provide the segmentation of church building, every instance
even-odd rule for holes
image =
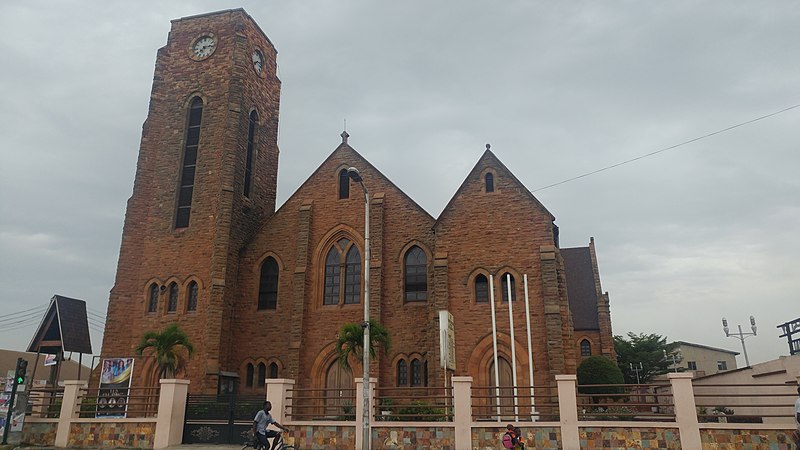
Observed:
[[[190,380],[192,393],[263,392],[266,378],[290,378],[301,388],[350,387],[362,370],[356,361],[352,373],[339,367],[334,346],[342,324],[364,322],[365,192],[347,171],[356,167],[369,195],[369,314],[387,329],[393,345],[370,365],[379,386],[443,386],[451,376],[473,376],[475,386],[493,385],[496,371],[501,385],[511,385],[512,365],[516,365],[519,385],[531,385],[528,368],[532,357],[535,385],[550,384],[556,374],[574,373],[582,357],[596,354],[614,358],[608,294],[602,292],[593,239],[586,247],[561,249],[554,217],[494,154],[488,146],[439,216],[431,216],[350,145],[346,131],[332,142],[333,151],[276,211],[276,193],[279,153],[277,142],[281,83],[276,74],[277,49],[245,10],[234,9],[173,20],[166,45],[158,50],[148,114],[143,128],[133,192],[128,202],[115,283],[110,294],[102,357],[131,357],[143,334],[176,323],[187,332],[195,351],[182,375]],[[137,359],[133,384],[139,386],[157,383],[153,358]],[[530,312],[530,342],[526,320],[526,295]],[[445,341],[442,346],[442,329],[450,328]],[[513,307],[513,334],[508,310]],[[492,313],[497,323],[493,334]]]

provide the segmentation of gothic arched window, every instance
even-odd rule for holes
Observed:
[[[197,282],[193,281],[189,285],[187,291],[187,311],[196,311],[198,302],[198,286]]]
[[[266,374],[266,365],[263,363],[259,363],[258,368],[258,387],[263,387],[265,386]]]
[[[476,303],[489,303],[489,291],[488,280],[486,276],[482,274],[478,274],[475,278],[474,283],[475,295],[475,299]]]
[[[277,301],[279,274],[279,267],[276,261],[273,257],[269,256],[263,261],[260,272],[259,290],[258,303],[258,310],[272,309],[276,309]]]
[[[200,136],[200,129],[203,107],[203,101],[198,97],[194,97],[191,102],[189,111],[181,173],[175,224],[175,228],[184,228],[189,226],[196,166]]]
[[[397,362],[397,386],[408,386],[408,367],[406,361],[402,359]]]
[[[159,288],[156,283],[152,283],[149,288],[148,303],[148,308],[147,310],[150,314],[157,311]]]
[[[327,254],[325,262],[324,290],[323,305],[354,304],[360,303],[361,289],[361,268],[362,264],[359,249],[348,239],[342,238],[333,244]],[[345,289],[340,289],[343,284]]]
[[[247,387],[251,387],[253,386],[254,376],[254,368],[253,364],[249,363],[248,362],[246,369],[246,385]]]
[[[252,175],[254,152],[255,135],[258,118],[258,114],[254,109],[249,116],[249,122],[246,157],[244,184],[244,196],[249,198],[252,185]]]
[[[272,379],[278,378],[278,365],[274,362],[272,362],[269,366],[269,372],[268,376],[271,380]]]
[[[493,192],[494,190],[494,177],[492,173],[486,173],[485,176],[485,192]]]
[[[179,290],[177,283],[172,282],[169,287],[169,294],[167,312],[175,312],[177,309]]]
[[[580,343],[580,348],[581,356],[584,357],[591,356],[592,354],[591,343],[588,339],[583,339]]]
[[[508,288],[509,280],[510,278],[511,296],[511,300],[514,301],[516,300],[515,282],[514,276],[507,272],[502,275],[501,285],[502,291],[502,302],[508,302]]]
[[[422,386],[422,366],[420,360],[415,358],[411,362],[410,366],[411,370],[411,387]]]
[[[425,253],[419,246],[413,246],[406,254],[404,258],[404,297],[405,301],[427,301],[427,258]]]
[[[339,173],[339,178],[338,176],[339,184],[339,199],[345,199],[349,198],[349,179],[350,181],[349,175],[346,169],[341,169]]]

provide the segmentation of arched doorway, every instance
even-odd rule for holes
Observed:
[[[513,374],[511,364],[504,357],[500,356],[497,358],[498,368],[499,383],[496,383],[494,361],[492,361],[489,367],[489,372],[490,386],[499,386],[499,400],[496,396],[489,401],[492,406],[492,414],[496,414],[498,403],[499,402],[501,416],[512,421],[514,417],[514,401],[515,403],[513,384]],[[492,394],[496,394],[498,390],[493,390]]]
[[[346,370],[335,360],[329,367],[326,372],[325,393],[325,411],[324,415],[328,417],[340,419],[350,418],[355,415],[354,402],[353,400],[355,389],[353,376],[351,372]]]

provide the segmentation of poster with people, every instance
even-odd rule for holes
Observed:
[[[125,418],[127,410],[128,398],[134,363],[134,358],[109,358],[103,360],[100,381],[96,417],[115,418]]]

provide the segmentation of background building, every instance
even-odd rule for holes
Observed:
[[[695,377],[700,377],[730,370],[735,370],[737,367],[735,358],[739,353],[737,352],[703,345],[690,343],[682,341],[676,341],[677,346],[676,350],[681,356],[681,360],[677,366],[695,372]]]
[[[353,375],[338,366],[334,343],[341,325],[363,319],[364,197],[360,186],[349,179],[347,168],[357,167],[370,193],[370,316],[387,326],[393,347],[370,368],[382,386],[443,386],[450,375],[472,375],[477,386],[494,384],[492,308],[496,309],[499,384],[511,385],[512,364],[517,364],[518,385],[530,385],[527,362],[533,357],[535,385],[551,382],[555,374],[575,372],[580,352],[614,357],[608,297],[601,289],[594,246],[560,250],[555,218],[487,147],[439,217],[433,218],[349,145],[347,132],[330,155],[276,212],[275,200],[278,159],[277,137],[280,82],[276,75],[276,49],[247,12],[237,9],[174,20],[166,46],[158,51],[148,116],[144,125],[133,193],[128,203],[116,279],[110,296],[102,354],[107,357],[131,356],[142,335],[176,321],[188,333],[197,352],[186,369],[193,391],[262,390],[267,377],[293,378],[302,387],[352,387]],[[440,369],[439,311],[452,313],[455,326],[455,370]],[[152,357],[137,365],[134,383],[156,383]],[[524,278],[530,300],[532,345],[527,348]],[[516,361],[512,359],[510,308],[513,308]]]

